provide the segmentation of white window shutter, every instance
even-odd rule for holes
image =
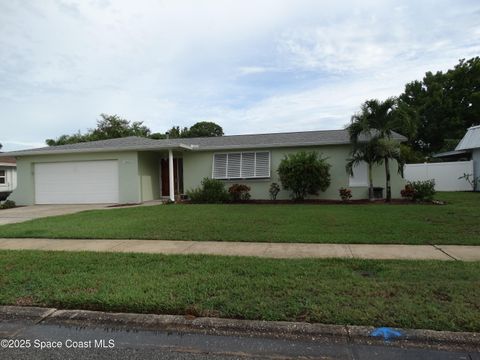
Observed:
[[[241,177],[244,178],[253,178],[255,175],[255,153],[253,152],[248,152],[250,153],[244,152],[246,153],[242,153],[242,166]]]
[[[241,153],[229,153],[228,156],[227,178],[240,178],[241,172]]]
[[[227,154],[214,154],[213,176],[213,178],[218,179],[223,179],[227,178]]]
[[[361,162],[357,164],[357,165],[353,167],[353,176],[349,176],[349,186],[354,187],[363,187],[368,186],[368,166],[366,162]]]
[[[260,152],[250,152],[228,153],[224,153],[214,154],[213,161],[213,167],[212,176],[216,179],[241,179],[264,178],[270,177],[270,152],[266,151]]]
[[[255,171],[255,177],[270,177],[270,153],[268,152],[257,152],[256,154]]]

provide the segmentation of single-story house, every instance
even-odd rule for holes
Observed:
[[[464,136],[457,146],[454,152],[469,152],[473,161],[473,178],[480,178],[480,125],[469,128]],[[475,191],[480,191],[480,187],[478,182],[475,187]]]
[[[0,201],[6,199],[7,194],[14,190],[17,186],[16,165],[16,158],[9,156],[4,156],[0,152]]]
[[[278,165],[285,155],[303,150],[315,150],[323,154],[331,165],[331,185],[327,190],[311,198],[330,199],[339,199],[338,188],[347,187],[352,189],[353,199],[368,198],[367,166],[362,164],[356,167],[352,177],[345,170],[346,160],[350,155],[351,145],[347,130],[317,131],[227,136],[203,138],[191,138],[156,140],[138,137],[130,137],[11,152],[8,156],[15,156],[17,160],[18,186],[11,198],[19,204],[119,203],[137,203],[180,195],[191,189],[198,187],[204,177],[220,179],[228,186],[239,183],[251,186],[251,199],[269,199],[269,187],[272,182],[280,183],[277,172]],[[397,164],[393,162],[391,166],[393,197],[399,197],[405,182],[397,172]],[[376,166],[373,173],[375,186],[385,186],[384,166]],[[282,189],[277,199],[289,199],[290,192]],[[405,137],[394,133],[395,140],[404,141]]]

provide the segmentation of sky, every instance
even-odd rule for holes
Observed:
[[[365,100],[399,95],[407,82],[422,78],[426,71],[444,71],[454,66],[461,59],[480,55],[480,2],[476,0],[428,1],[401,1],[239,0],[134,0],[0,0],[0,141],[5,151],[44,146],[45,139],[94,128],[101,113],[116,114],[132,121],[142,121],[154,132],[164,132],[173,126],[190,126],[199,121],[214,121],[222,126],[226,135],[344,128]]]

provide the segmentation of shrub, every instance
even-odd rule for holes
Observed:
[[[432,201],[435,194],[436,193],[435,188],[435,182],[432,178],[432,180],[409,182],[401,192],[402,197],[409,198],[415,201]]]
[[[245,201],[250,199],[250,195],[249,190],[250,192],[250,187],[246,185],[240,184],[233,184],[228,190],[230,196],[233,201]]]
[[[404,189],[402,190],[401,191],[401,196],[404,198],[412,200],[415,192],[412,184],[408,183],[409,184],[406,184]]]
[[[480,183],[480,177],[474,177],[473,174],[469,173],[471,174],[464,173],[461,177],[457,178],[460,180],[461,179],[465,179],[469,184],[472,188],[472,190],[476,191],[475,190],[477,186],[477,183]]]
[[[339,190],[339,194],[342,200],[343,201],[347,201],[351,199],[352,198],[352,194],[350,189],[346,188],[340,188]]]
[[[433,198],[436,192],[435,189],[435,182],[432,178],[432,180],[420,181],[412,182],[411,185],[413,186],[414,190],[414,194],[413,198],[414,200],[423,201],[429,201],[433,200]]]
[[[302,151],[292,154],[286,155],[279,165],[278,172],[283,188],[292,191],[292,197],[296,200],[303,200],[308,194],[313,195],[317,195],[320,190],[324,191],[329,187],[331,180],[329,171],[331,166],[327,163],[326,158],[324,158],[316,152],[310,152]]]
[[[219,180],[207,178],[204,178],[201,183],[201,186],[195,189],[186,192],[193,203],[221,203],[229,201],[229,195],[225,188],[224,183]]]
[[[16,207],[16,203],[14,201],[10,200],[8,200],[4,201],[1,205],[0,203],[0,209],[7,209]]]
[[[277,196],[280,191],[280,187],[277,183],[273,182],[274,183],[271,183],[269,190],[271,200],[276,200]]]

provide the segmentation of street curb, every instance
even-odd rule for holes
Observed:
[[[346,325],[337,325],[297,322],[246,320],[202,317],[198,318],[180,315],[166,315],[123,313],[111,313],[98,311],[80,310],[60,310],[53,308],[6,306],[0,306],[0,321],[26,321],[51,325],[71,325],[85,327],[110,327],[134,329],[140,331],[197,332],[213,335],[233,335],[255,337],[253,336],[289,339],[319,340],[326,339],[345,343],[402,345],[456,348],[466,350],[480,351],[480,333],[468,332],[457,332],[394,328],[403,335],[389,341],[370,335],[375,327]]]

